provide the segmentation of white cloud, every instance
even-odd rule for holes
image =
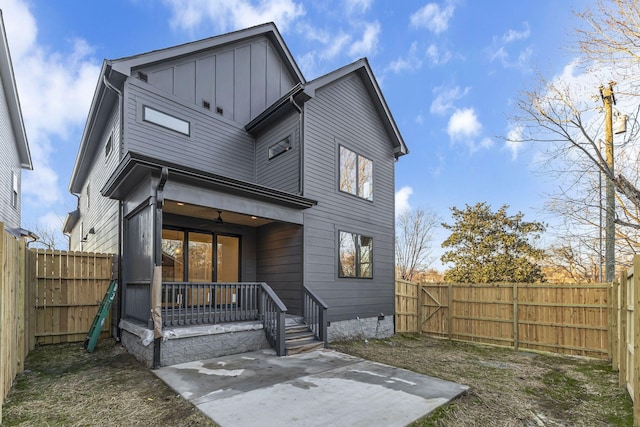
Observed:
[[[452,57],[451,51],[446,50],[442,51],[434,44],[430,44],[426,52],[427,57],[430,59],[432,64],[437,65],[442,65],[448,62]]]
[[[3,0],[2,6],[17,84],[34,167],[34,171],[23,174],[22,189],[26,203],[48,206],[61,200],[62,194],[58,185],[58,174],[54,168],[52,158],[57,150],[56,146],[52,145],[52,138],[61,138],[63,142],[81,129],[86,117],[95,87],[99,70],[98,61],[91,58],[92,48],[82,39],[72,40],[71,53],[52,52],[37,44],[37,25],[26,3],[18,0]]]
[[[482,131],[482,125],[479,121],[477,116],[473,108],[466,108],[464,109],[457,109],[450,118],[448,123],[447,132],[452,140],[471,139],[479,136]]]
[[[526,40],[530,37],[531,31],[528,23],[524,21],[522,30],[509,29],[500,37],[494,37],[493,45],[489,50],[489,57],[491,62],[499,60],[504,68],[514,68],[524,70],[530,70],[529,63],[534,51],[529,47],[514,48],[518,51],[516,55],[509,54],[510,45],[512,48],[514,43]]]
[[[447,2],[446,6],[442,7],[436,3],[429,3],[412,14],[410,18],[411,25],[417,28],[426,28],[436,34],[446,31],[448,29],[449,21],[453,16],[455,8],[453,4],[449,2]]]
[[[293,21],[305,14],[304,7],[292,0],[260,0],[256,2],[251,0],[220,1],[200,0],[164,0],[165,4],[169,5],[173,14],[171,21],[172,27],[184,30],[192,30],[198,28],[205,20],[214,25],[215,29],[221,32],[254,26],[271,21],[275,22],[279,29],[285,32]]]
[[[517,158],[519,150],[521,149],[524,143],[523,138],[523,134],[524,130],[522,126],[512,126],[509,131],[505,142],[505,146],[512,154],[512,159],[514,160]]]
[[[470,92],[471,88],[469,87],[462,89],[458,86],[449,87],[443,86],[434,87],[433,93],[436,95],[430,107],[430,112],[434,114],[443,115],[454,109],[454,103],[464,97]]]
[[[523,24],[523,30],[519,31],[518,30],[510,29],[502,35],[502,41],[507,44],[514,41],[523,40],[529,38],[530,34],[531,34],[529,25],[526,21]]]
[[[397,217],[410,210],[411,208],[409,201],[409,198],[413,192],[413,189],[409,186],[403,186],[400,190],[396,191],[395,196],[395,213],[396,217]]]
[[[414,71],[419,69],[422,65],[422,60],[419,58],[417,42],[415,40],[411,45],[408,54],[404,57],[400,57],[388,64],[385,70],[389,70],[395,73],[399,73],[405,71]]]
[[[366,23],[361,39],[354,42],[349,50],[349,54],[354,57],[371,56],[375,54],[378,48],[379,35],[381,29],[378,20],[370,23]]]
[[[370,7],[373,1],[374,0],[344,0],[345,7],[347,14],[362,13],[367,11]]]

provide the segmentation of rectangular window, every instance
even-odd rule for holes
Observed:
[[[340,231],[339,234],[339,277],[346,278],[372,278],[372,237],[364,236],[358,234]]]
[[[290,137],[284,139],[269,147],[268,156],[269,160],[280,155],[290,150],[291,146]]]
[[[373,200],[373,165],[371,160],[356,153],[344,147],[340,146],[340,190],[357,196],[367,200]]]
[[[87,184],[86,195],[86,207],[88,211],[90,207],[90,184]]]
[[[14,172],[12,172],[12,185],[11,202],[11,206],[15,208],[19,207],[18,206],[18,196],[19,192],[18,187],[18,175]]]
[[[178,118],[145,105],[143,108],[143,120],[185,135],[190,137],[190,122]]]

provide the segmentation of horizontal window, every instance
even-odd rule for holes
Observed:
[[[340,146],[340,190],[357,196],[367,200],[373,200],[373,166],[371,160],[352,151],[344,147]]]
[[[372,238],[354,233],[339,231],[339,277],[346,278],[372,278]]]
[[[288,137],[276,143],[269,147],[268,152],[268,156],[269,160],[282,154],[290,150],[291,150],[291,146],[290,137]]]
[[[174,131],[178,132],[187,136],[190,136],[190,122],[178,118],[145,105],[143,108],[143,120]]]

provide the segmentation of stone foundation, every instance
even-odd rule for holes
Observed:
[[[378,338],[387,338],[394,335],[394,320],[393,316],[386,315],[384,319],[378,320],[378,317],[362,318],[340,321],[332,321],[328,329],[328,342],[357,339]]]
[[[262,322],[240,322],[234,323],[173,328],[164,328],[163,333],[163,340],[161,345],[160,358],[160,366],[165,366],[228,355],[267,349],[271,347],[265,335]],[[153,363],[153,331],[124,320],[119,324],[122,330],[121,339],[123,346],[142,363],[147,367],[151,367]]]

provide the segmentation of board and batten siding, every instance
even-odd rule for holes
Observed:
[[[146,83],[130,78],[125,85],[125,136],[125,152],[130,151],[145,155],[165,162],[169,162],[185,166],[189,168],[249,182],[255,182],[255,170],[254,163],[255,143],[252,137],[238,124],[210,112],[187,103],[170,94],[164,94]],[[145,105],[175,117],[189,122],[191,134],[188,136],[142,120],[142,110]]]
[[[103,253],[118,253],[119,218],[118,200],[113,200],[101,195],[100,190],[117,167],[121,157],[120,124],[120,118],[119,105],[116,103],[109,116],[99,138],[97,140],[100,145],[91,161],[90,172],[82,186],[82,191],[79,202],[80,216],[73,230],[70,242],[70,250]],[[111,137],[111,152],[106,156],[106,144]],[[93,228],[95,233],[89,235],[89,230]],[[82,242],[83,236],[87,237],[86,241]]]
[[[301,226],[283,223],[272,223],[259,227],[257,235],[257,273],[258,281],[267,283],[283,301],[287,308],[287,314],[302,315],[302,286],[303,230]]]
[[[14,131],[11,122],[5,90],[0,79],[0,151],[2,154],[2,159],[0,162],[0,221],[5,224],[5,228],[14,232],[19,231],[21,224],[21,171],[19,155],[16,145],[16,140]],[[13,174],[16,174],[18,178],[18,200],[16,206],[12,206],[13,180]]]
[[[271,127],[256,138],[256,168],[257,184],[291,193],[299,193],[300,167],[300,151],[299,114],[295,111],[276,125]],[[288,137],[290,139],[291,149],[269,160],[269,147]]]
[[[318,201],[318,205],[304,212],[304,284],[319,294],[329,306],[329,320],[333,321],[376,316],[382,313],[388,315],[394,313],[394,158],[392,145],[360,77],[353,73],[317,91],[316,96],[305,104],[304,129],[305,140],[304,159],[304,196]],[[338,278],[338,235],[340,230],[373,237],[373,279]],[[373,202],[339,191],[339,149],[341,145],[373,161]]]
[[[212,113],[221,107],[223,116],[244,126],[292,88],[296,84],[270,41],[263,36],[209,50],[172,61],[141,68],[137,70],[147,75],[148,83],[165,92],[172,94],[188,103],[202,107],[204,101],[209,102]]]

